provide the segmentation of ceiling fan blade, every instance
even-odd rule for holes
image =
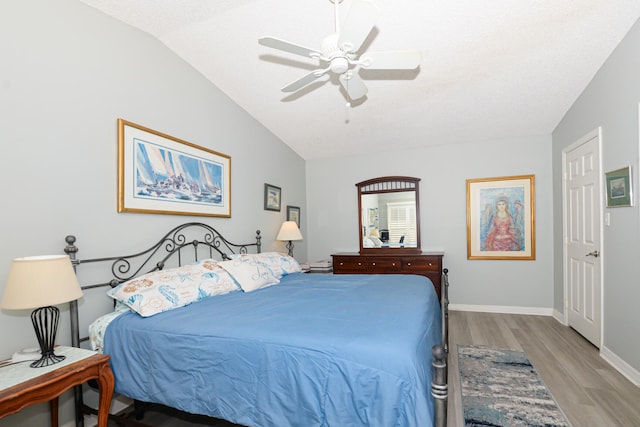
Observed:
[[[420,50],[399,50],[395,51],[391,51],[364,53],[359,59],[361,66],[367,69],[376,70],[388,69],[409,70],[417,68],[420,64],[422,59],[422,54]]]
[[[341,75],[339,79],[342,86],[345,90],[351,100],[356,100],[363,97],[367,94],[368,90],[364,83],[357,72],[356,73],[354,69],[348,72]]]
[[[258,40],[259,44],[291,53],[307,57],[313,58],[317,58],[321,56],[321,55],[318,51],[282,40],[271,37],[263,37]]]
[[[356,52],[360,47],[372,29],[381,13],[381,9],[370,0],[354,0],[347,15],[339,35],[338,45],[344,52]]]
[[[328,69],[319,69],[311,72],[281,89],[284,92],[294,92],[300,89],[314,81],[324,75]]]

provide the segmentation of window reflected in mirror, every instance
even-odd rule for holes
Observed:
[[[360,229],[360,244],[361,252],[380,251],[411,253],[420,251],[418,183],[421,179],[406,177],[382,177],[373,179],[356,184],[358,188],[360,215],[359,221]]]
[[[362,195],[362,223],[366,225],[363,228],[363,246],[368,248],[381,247],[417,247],[416,208],[414,191],[402,192]]]

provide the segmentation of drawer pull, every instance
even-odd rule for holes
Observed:
[[[340,262],[340,266],[344,266],[344,263],[342,262]]]
[[[361,266],[363,264],[360,262],[358,262],[358,266]]]
[[[396,266],[395,262],[391,264],[393,265],[392,266],[396,267],[394,266]]]
[[[407,265],[410,266],[412,265],[411,262],[408,262]]]
[[[371,264],[374,266],[376,266],[376,263],[374,262]]]
[[[429,264],[429,266],[432,266],[433,265],[430,261]]]

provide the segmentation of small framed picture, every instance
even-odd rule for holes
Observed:
[[[281,188],[270,184],[265,183],[264,188],[264,209],[274,211],[281,211]]]
[[[605,174],[606,182],[607,207],[628,207],[633,205],[633,197],[631,177],[631,165],[623,168],[608,172]]]
[[[300,207],[294,206],[287,206],[287,221],[295,221],[298,227],[299,229],[300,227]]]

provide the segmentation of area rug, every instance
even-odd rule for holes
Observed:
[[[484,426],[525,426],[568,427],[569,423],[524,352],[479,346],[466,346],[458,345],[458,355],[464,420],[467,427]]]

